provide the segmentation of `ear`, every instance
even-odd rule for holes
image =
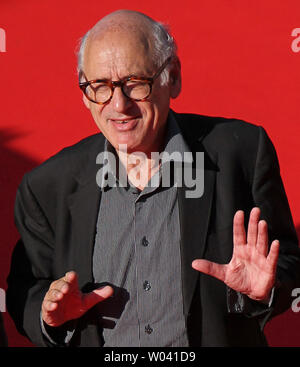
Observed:
[[[85,105],[89,110],[90,108],[90,102],[85,95],[84,93],[83,95],[83,101]]]
[[[84,72],[81,69],[79,72],[78,78],[79,76],[79,81],[87,81],[87,77],[86,77]],[[90,102],[87,98],[84,93],[82,93],[83,99],[83,101],[85,105],[89,110],[90,108]]]
[[[177,57],[172,63],[170,71],[169,81],[170,91],[170,97],[174,99],[177,98],[181,91],[182,82],[181,81],[181,65],[180,61]]]

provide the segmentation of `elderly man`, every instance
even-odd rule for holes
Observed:
[[[84,102],[101,132],[65,149],[25,176],[17,193],[16,206],[16,222],[21,238],[15,249],[8,281],[8,308],[19,330],[38,345],[83,346],[252,346],[267,345],[262,330],[268,319],[290,307],[290,292],[299,282],[299,255],[295,230],[281,180],[275,151],[263,128],[239,121],[176,113],[170,110],[170,99],[178,96],[181,89],[180,64],[173,39],[161,24],[140,13],[125,10],[115,12],[100,20],[83,38],[79,54],[79,80]],[[200,195],[188,195],[191,189],[184,180],[178,181],[179,163],[152,158],[154,152],[189,154],[188,167],[192,173],[202,172],[204,187]],[[165,175],[170,175],[170,185],[162,185]],[[203,152],[204,168],[199,159],[198,152]],[[106,162],[98,157],[106,153]],[[155,179],[157,185],[148,185]]]

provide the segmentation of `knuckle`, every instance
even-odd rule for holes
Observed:
[[[56,300],[60,298],[62,293],[60,291],[56,290],[54,290],[53,293],[53,298]]]
[[[59,278],[61,279],[58,279],[52,282],[50,285],[49,289],[53,289],[58,287],[61,282],[63,278]]]
[[[61,279],[56,285],[55,289],[58,290],[60,290],[64,287],[68,286],[68,283],[64,280]]]
[[[50,301],[46,300],[43,302],[43,309],[47,312],[51,311],[51,305],[52,303]]]
[[[56,291],[55,289],[51,289],[47,294],[47,296],[46,300],[49,301],[53,300],[55,297]]]

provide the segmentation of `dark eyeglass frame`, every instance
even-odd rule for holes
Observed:
[[[152,90],[152,86],[154,82],[169,63],[173,57],[166,58],[166,60],[152,77],[140,77],[130,76],[118,81],[110,81],[101,79],[97,79],[84,82],[79,82],[79,86],[87,98],[89,100],[94,103],[101,105],[108,103],[112,99],[115,87],[120,87],[123,95],[130,99],[134,101],[145,101],[151,94]],[[149,84],[150,88],[149,92],[147,96],[141,99],[135,99],[130,97],[123,91],[124,84],[129,81],[138,81],[145,82]],[[95,91],[91,84],[95,83],[103,83],[110,87],[111,91],[110,97],[104,102],[98,102],[89,97],[86,91],[87,87],[89,86]],[[81,70],[79,73],[79,81],[82,77],[86,78],[84,74]]]

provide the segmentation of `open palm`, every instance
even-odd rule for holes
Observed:
[[[268,234],[267,223],[263,220],[259,220],[260,214],[259,208],[253,208],[250,214],[247,236],[244,225],[244,215],[243,211],[237,211],[234,217],[233,226],[233,255],[231,261],[227,264],[219,264],[203,259],[198,259],[193,261],[192,266],[195,269],[206,274],[213,276],[222,281],[229,287],[248,296],[253,299],[262,301],[268,299],[271,290],[275,282],[276,268],[279,251],[279,240],[274,240],[271,245],[269,252],[268,249]]]

